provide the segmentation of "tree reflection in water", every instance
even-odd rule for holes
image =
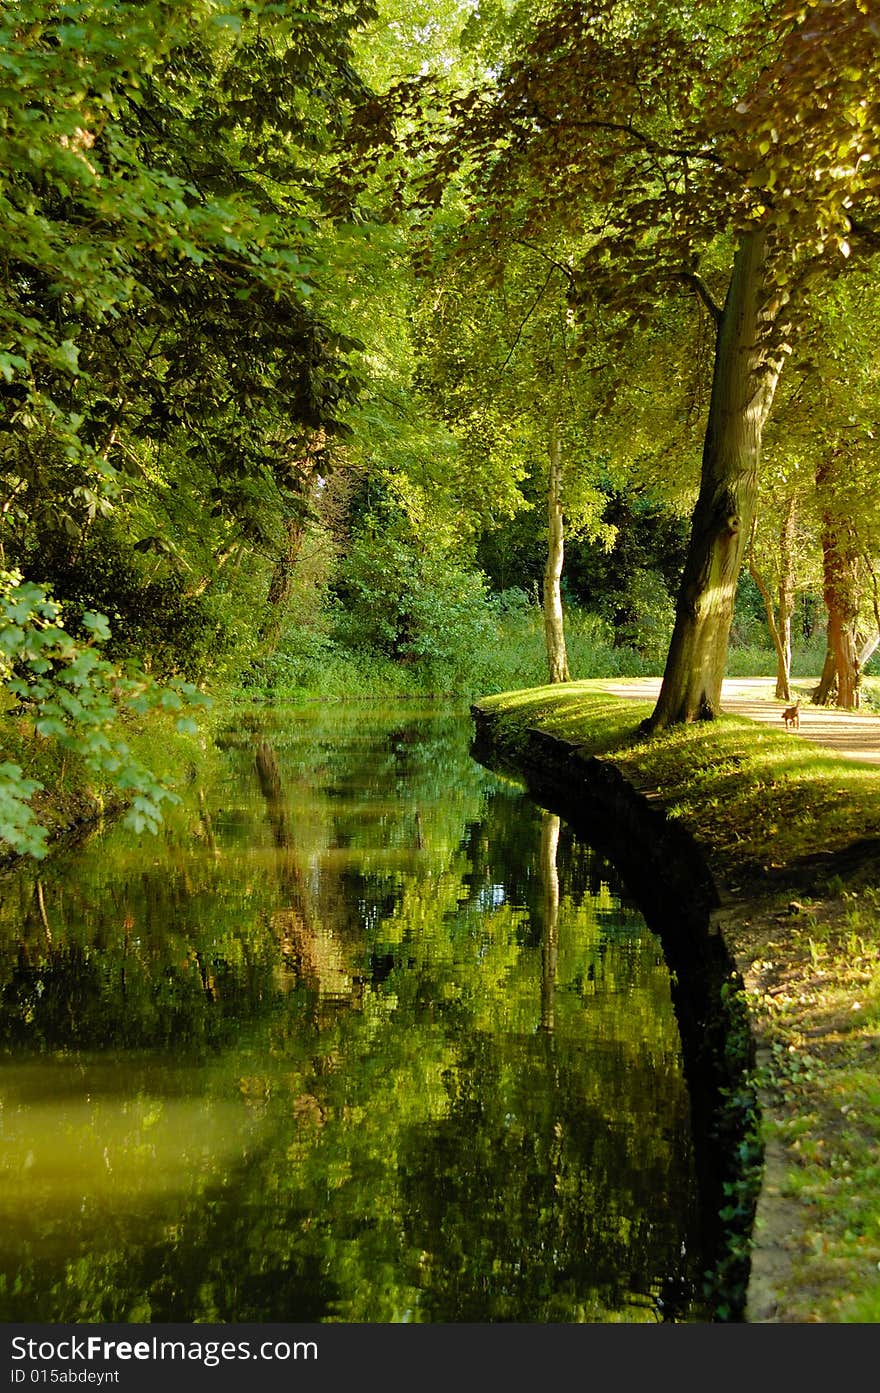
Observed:
[[[404,713],[317,707],[270,716],[214,754],[209,778],[179,810],[160,841],[138,841],[120,827],[40,871],[9,880],[0,919],[2,1153],[0,1316],[5,1320],[607,1321],[656,1319],[663,1290],[678,1290],[680,1317],[701,1320],[699,1230],[688,1102],[667,973],[657,941],[621,899],[613,874],[554,817],[469,759],[465,714],[410,703]]]

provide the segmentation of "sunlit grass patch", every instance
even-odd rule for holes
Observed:
[[[637,738],[639,724],[652,711],[652,704],[614,696],[604,691],[605,679],[591,679],[584,681],[527,688],[479,698],[477,704],[481,709],[514,719],[517,726],[527,725],[547,730],[563,739],[584,747],[586,753],[602,753],[628,745]]]
[[[639,723],[652,711],[651,703],[609,696],[596,681],[526,689],[481,699],[478,706],[518,726],[533,726],[576,745],[584,755],[613,755],[615,764],[638,787],[658,790],[675,816],[688,822],[697,837],[727,857],[777,866],[846,845],[857,837],[880,835],[880,770],[859,765],[736,715],[672,728],[646,740],[638,734]]]
[[[786,1299],[787,1319],[831,1321],[874,1320],[880,1316],[880,1160],[877,1150],[880,1119],[878,1008],[880,1001],[880,917],[876,884],[849,884],[836,875],[826,883],[827,898],[798,903],[790,924],[803,926],[772,944],[774,961],[762,965],[773,984],[764,996],[753,995],[752,1009],[764,1038],[772,1043],[761,1076],[766,1099],[765,1125],[785,1143],[787,1163],[781,1189],[798,1215],[791,1243],[796,1258]]]

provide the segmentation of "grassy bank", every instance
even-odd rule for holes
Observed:
[[[607,695],[599,681],[505,693],[479,701],[480,707],[500,718],[502,738],[513,756],[527,729],[538,728],[570,743],[580,753],[610,759],[625,778],[689,831],[702,849],[723,901],[716,916],[745,980],[749,1013],[758,1049],[765,1171],[756,1227],[749,1318],[791,1321],[880,1321],[880,1165],[875,1152],[880,1120],[880,1087],[876,1072],[880,1042],[880,851],[880,773],[736,716],[676,730],[648,740],[636,734],[651,705]]]

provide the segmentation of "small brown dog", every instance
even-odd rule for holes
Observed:
[[[786,729],[799,729],[799,713],[801,702],[799,697],[794,704],[788,707],[783,711],[782,716]]]

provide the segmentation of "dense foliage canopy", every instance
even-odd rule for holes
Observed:
[[[132,753],[121,723],[157,704],[175,709],[226,683],[357,688],[367,671],[385,689],[448,691],[535,681],[516,646],[544,626],[552,676],[667,666],[653,727],[715,714],[732,631],[754,634],[763,595],[774,643],[763,645],[785,695],[800,631],[828,633],[821,696],[854,706],[879,620],[875,253],[880,245],[880,24],[866,0],[661,2],[647,10],[620,0],[451,0],[429,7],[363,0],[70,0],[0,4],[0,281],[0,542],[4,751],[0,763],[2,838],[39,855],[46,839],[33,809],[47,746],[57,742],[135,797],[141,825],[155,825],[164,790]]]

